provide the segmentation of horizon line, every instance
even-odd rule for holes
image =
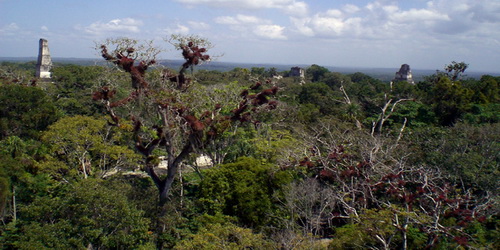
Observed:
[[[279,63],[267,63],[245,62],[223,61],[215,60],[217,61],[210,61],[207,65],[211,63],[220,63],[237,64],[262,65],[269,65],[292,66],[309,66],[316,65],[321,66],[327,68],[355,69],[362,69],[371,70],[375,69],[388,70],[394,70],[398,71],[399,67],[380,67],[358,66],[343,66],[323,65],[312,63],[314,64],[297,63],[299,64]],[[89,57],[52,57],[53,61],[58,59],[67,60],[84,60],[93,61],[101,59],[100,57],[91,58]],[[31,61],[32,58],[35,62],[37,60],[37,56],[13,57],[4,57],[0,56],[0,61],[12,61],[10,59],[31,59],[27,61]],[[467,72],[480,73],[489,73],[500,74],[500,70],[496,71],[486,70],[470,70]],[[414,68],[410,65],[412,72],[413,70],[424,71],[437,71],[440,69],[418,68]],[[174,61],[172,62],[180,61],[184,61],[181,59],[160,59],[157,61]]]

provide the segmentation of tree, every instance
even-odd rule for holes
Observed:
[[[0,84],[11,84],[32,85],[36,85],[36,80],[32,79],[35,73],[35,68],[36,62],[32,61],[30,62],[22,63],[2,62],[0,65]]]
[[[256,77],[263,76],[266,71],[265,67],[252,67],[250,73],[253,75],[258,76]]]
[[[339,88],[343,85],[349,85],[351,82],[351,80],[349,76],[341,74],[342,73],[336,72],[327,72],[324,76],[322,80],[324,83],[334,90]]]
[[[121,145],[117,145],[122,138],[125,131],[119,128],[109,128],[105,120],[84,116],[75,116],[73,117],[65,117],[50,126],[42,135],[42,140],[51,146],[51,150],[56,158],[61,160],[73,171],[77,172],[84,178],[91,176],[103,176],[112,169],[130,169],[134,167],[140,156],[126,146]],[[56,170],[55,174],[60,171]]]
[[[138,45],[137,41],[127,39],[123,40],[108,40],[108,43],[100,46],[100,50],[104,59],[129,74],[132,87],[128,96],[118,101],[115,95],[118,91],[110,86],[103,86],[95,92],[93,98],[100,101],[104,104],[111,119],[110,123],[115,126],[119,126],[124,123],[122,116],[130,119],[134,127],[134,143],[136,148],[144,157],[143,168],[149,175],[158,189],[160,206],[164,205],[168,199],[169,192],[181,163],[193,152],[199,152],[205,149],[223,133],[232,124],[251,122],[256,122],[251,116],[260,110],[267,110],[276,108],[277,102],[268,100],[277,92],[277,88],[262,89],[262,83],[258,82],[241,93],[241,102],[228,113],[221,113],[226,109],[223,103],[200,104],[200,106],[193,105],[191,100],[199,97],[193,96],[191,90],[196,87],[187,74],[187,70],[201,63],[210,59],[206,48],[200,47],[197,41],[178,39],[178,46],[185,61],[178,73],[165,69],[160,79],[155,78],[151,80],[147,78],[147,69],[156,63],[155,57],[158,50],[153,48],[149,43],[144,46]],[[168,169],[165,177],[160,176],[155,169],[155,149],[165,155]],[[115,47],[112,51],[108,50],[111,45]]]
[[[125,249],[136,248],[148,242],[150,238],[148,231],[148,221],[144,216],[144,212],[136,208],[126,199],[125,195],[121,190],[106,186],[102,180],[89,178],[69,187],[67,191],[56,197],[45,196],[37,199],[31,204],[22,208],[20,221],[17,226],[19,231],[13,235],[7,235],[7,241],[12,240],[11,236],[18,239],[13,242],[11,247],[25,249],[37,248],[80,249],[86,248],[93,249]]]
[[[46,154],[46,147],[38,141],[30,139],[24,140],[16,136],[10,136],[0,141],[0,175],[0,184],[2,188],[0,192],[0,215],[3,225],[16,221],[19,216],[19,209],[30,203],[37,197],[46,195],[52,190],[56,183],[48,175],[43,173],[39,167],[39,161],[43,160]]]
[[[458,62],[452,61],[452,63],[448,65],[444,68],[448,75],[452,81],[461,80],[462,76],[462,75],[468,67],[468,66],[469,65],[464,62],[456,63]]]
[[[324,83],[316,82],[312,82],[314,83],[309,83],[302,86],[301,91],[298,96],[300,103],[305,104],[312,104],[319,109],[322,115],[333,115],[338,103],[340,102],[338,96],[336,96],[333,90]]]
[[[441,78],[433,87],[431,94],[430,104],[432,105],[441,125],[448,126],[454,125],[470,107],[471,103],[471,99],[473,94],[471,90],[463,87],[459,82],[453,82],[448,78]]]
[[[272,199],[273,193],[278,191],[282,185],[287,184],[290,180],[286,172],[281,172],[274,166],[270,164],[265,164],[258,160],[251,158],[244,157],[233,163],[224,164],[219,167],[206,170],[202,181],[200,185],[200,192],[199,205],[207,212],[212,214],[217,213],[221,213],[239,218],[245,225],[257,227],[266,225],[270,220],[269,215],[272,210]]]
[[[6,85],[0,85],[0,139],[13,135],[24,137],[38,137],[39,131],[43,131],[49,125],[57,120],[59,116],[59,112],[53,103],[43,90],[36,87],[28,86],[24,86],[16,84],[10,84]]]
[[[286,207],[288,211],[296,211],[305,215],[295,217],[303,228],[314,224],[314,232],[328,231],[332,225],[339,226],[346,225],[345,232],[338,235],[348,235],[351,240],[355,238],[359,244],[369,243],[366,247],[372,246],[390,248],[394,246],[406,249],[425,235],[427,246],[433,247],[440,243],[449,241],[466,242],[477,239],[463,231],[474,221],[479,222],[497,213],[496,194],[488,191],[482,195],[474,188],[466,187],[458,181],[453,181],[440,165],[412,161],[408,162],[405,157],[416,153],[416,149],[404,147],[408,140],[382,136],[371,136],[363,130],[345,130],[330,121],[321,121],[310,127],[313,132],[309,136],[310,154],[295,164],[306,172],[305,179],[313,179],[302,183],[318,183],[307,188],[302,184],[295,193],[288,189],[285,197],[293,197]],[[495,162],[495,156],[486,155],[481,163],[485,171],[490,171],[489,162]],[[356,236],[360,230],[366,230],[367,237]],[[488,142],[486,152],[496,152]],[[384,223],[377,224],[375,218],[384,218]],[[470,146],[464,146],[462,150],[470,150]],[[443,156],[439,155],[437,161],[443,161]],[[343,243],[351,244],[349,239]],[[450,163],[445,165],[456,167]],[[321,197],[322,193],[330,193]],[[449,152],[445,158],[450,157]],[[440,142],[435,142],[441,147]]]
[[[307,78],[311,80],[312,82],[316,82],[321,81],[325,74],[329,72],[329,71],[327,68],[314,64],[307,68],[305,73]]]
[[[95,83],[101,80],[106,73],[106,68],[102,66],[90,66],[68,65],[60,65],[52,68],[52,80],[55,84],[48,85],[47,92],[55,99],[54,103],[67,115],[92,115],[99,111],[100,105],[98,105],[88,98],[88,95]]]
[[[192,235],[188,238],[179,242],[173,249],[190,249],[194,250],[199,249],[272,249],[276,247],[272,242],[265,240],[262,234],[253,233],[251,229],[239,227],[231,223],[227,223],[223,224],[215,223],[202,228],[195,234]]]

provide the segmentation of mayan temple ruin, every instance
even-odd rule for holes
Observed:
[[[407,64],[403,64],[398,72],[396,72],[395,77],[393,81],[406,81],[411,84],[414,84],[414,79],[413,81],[411,70],[409,65]]]
[[[305,70],[299,67],[292,67],[290,71],[290,72],[289,76],[294,77],[299,77],[304,78],[305,74]]]
[[[52,65],[52,63],[47,40],[43,38],[39,40],[39,51],[37,63],[36,68],[36,75],[34,75],[38,78],[44,78],[46,79],[51,78],[51,73],[49,72]]]

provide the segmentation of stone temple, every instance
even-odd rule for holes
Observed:
[[[305,74],[305,70],[299,67],[292,67],[290,71],[290,72],[289,76],[294,77],[299,77],[304,78]]]
[[[52,66],[52,63],[50,54],[48,46],[48,41],[45,39],[40,39],[39,42],[39,51],[37,63],[36,68],[36,73],[35,77],[40,78],[47,78],[45,79],[51,78],[51,75],[50,70]]]
[[[413,79],[410,67],[408,64],[403,64],[398,72],[396,72],[395,77],[393,81],[406,81],[411,84],[415,84]]]

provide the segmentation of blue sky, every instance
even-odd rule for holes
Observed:
[[[405,62],[415,69],[440,69],[452,61],[464,61],[470,65],[470,70],[500,72],[500,0],[406,0],[402,1],[372,0],[349,1],[337,0],[133,0],[0,0],[0,57],[16,57],[37,56],[38,38],[48,38],[51,54],[55,57],[99,58],[93,48],[95,41],[124,36],[139,39],[154,39],[157,45],[172,50],[163,39],[171,34],[195,34],[209,39],[216,47],[212,50],[212,54],[225,54],[218,60],[233,62],[296,64],[317,64],[327,66],[340,66],[397,68]],[[162,59],[178,59],[177,55],[171,51],[161,55]]]

